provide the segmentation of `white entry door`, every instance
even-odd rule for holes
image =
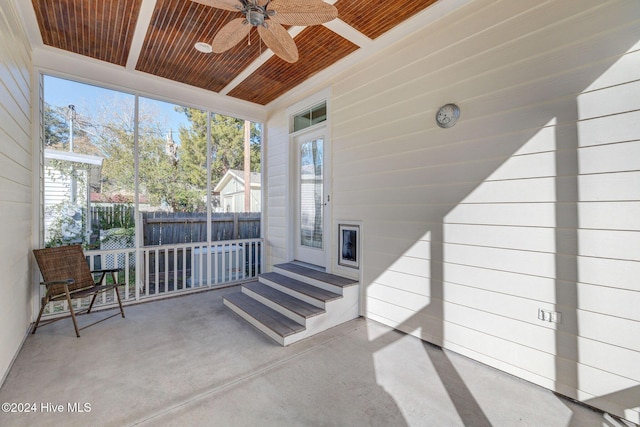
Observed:
[[[301,261],[325,267],[329,244],[329,234],[327,228],[329,211],[328,206],[330,199],[328,192],[327,153],[328,143],[326,136],[325,127],[295,136],[296,161],[296,205],[295,214],[296,218],[295,245],[295,258]]]

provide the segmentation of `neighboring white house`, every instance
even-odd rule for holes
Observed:
[[[225,174],[220,181],[214,188],[214,192],[220,194],[220,210],[223,212],[244,212],[245,192],[245,184],[244,171],[239,170],[230,169]],[[251,172],[250,177],[251,201],[250,212],[261,212],[261,173]]]
[[[44,179],[44,215],[45,241],[49,241],[54,223],[59,219],[60,231],[66,240],[82,242],[82,233],[90,234],[91,221],[86,221],[83,231],[82,216],[82,210],[90,211],[91,197],[91,187],[99,184],[103,162],[103,158],[95,156],[48,149],[44,149],[45,166]],[[67,168],[73,168],[76,180],[69,174],[70,170],[62,171]],[[63,214],[68,218],[59,218]]]

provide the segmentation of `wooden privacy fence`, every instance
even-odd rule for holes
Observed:
[[[207,241],[207,213],[161,212],[141,212],[141,222],[143,234],[143,246],[167,245]],[[254,212],[250,213],[213,213],[211,219],[211,240],[215,241],[260,238],[260,212]]]

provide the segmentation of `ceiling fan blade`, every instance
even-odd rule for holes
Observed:
[[[268,47],[278,56],[289,63],[294,63],[299,59],[297,47],[293,39],[283,26],[274,22],[269,22],[267,28],[261,26],[257,27],[260,36]]]
[[[234,46],[247,36],[251,29],[251,25],[245,23],[245,18],[236,18],[228,23],[219,30],[215,36],[212,43],[213,52],[217,53],[221,53],[229,49]]]
[[[191,0],[194,2],[202,4],[207,6],[214,7],[220,9],[232,11],[240,11],[242,7],[242,3],[238,0]]]
[[[338,11],[333,5],[326,3],[321,0],[274,0],[269,3],[268,9],[276,12],[275,16],[270,16],[270,20],[284,25],[298,25],[302,26],[313,25],[318,25],[335,19],[338,15]]]

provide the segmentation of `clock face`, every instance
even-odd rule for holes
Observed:
[[[453,126],[456,122],[460,115],[460,111],[456,104],[446,104],[439,109],[436,115],[436,121],[439,126],[443,128],[448,128]]]

